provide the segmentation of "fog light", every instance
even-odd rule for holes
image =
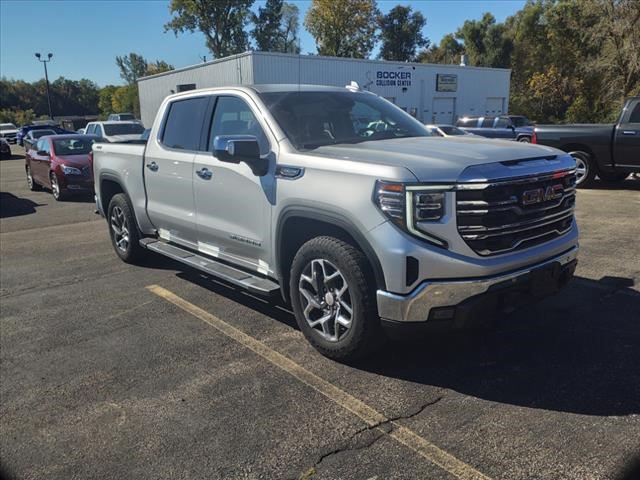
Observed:
[[[432,309],[429,316],[429,320],[436,321],[440,321],[451,320],[455,315],[455,308],[449,307],[445,307],[443,308],[436,308]]]

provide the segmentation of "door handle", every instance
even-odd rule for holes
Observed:
[[[637,133],[634,131],[623,131],[622,134],[625,135],[634,135]]]
[[[146,167],[152,171],[156,172],[159,168],[158,164],[154,161],[151,162],[146,164]]]
[[[212,178],[213,173],[209,170],[208,169],[203,167],[202,169],[196,171],[196,174],[201,178],[205,180],[208,180]]]

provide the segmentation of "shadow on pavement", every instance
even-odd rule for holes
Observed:
[[[587,190],[621,190],[636,191],[640,191],[640,178],[636,178],[630,175],[624,181],[616,182],[605,182],[600,180],[596,181],[594,185],[590,187],[583,187],[580,189]]]
[[[28,215],[36,212],[35,207],[47,205],[45,204],[38,204],[27,198],[20,198],[8,192],[0,192],[0,218],[6,218],[16,216]]]
[[[497,328],[482,332],[437,331],[427,332],[409,341],[391,341],[375,356],[350,365],[355,368],[385,376],[422,384],[448,388],[467,395],[490,401],[532,408],[601,416],[640,414],[640,293],[631,289],[635,282],[629,278],[606,276],[598,281],[577,277],[562,292],[539,303],[499,319]],[[145,267],[178,270],[177,276],[239,303],[297,329],[296,321],[288,306],[277,296],[270,299],[254,296],[240,289],[160,256],[151,256]]]

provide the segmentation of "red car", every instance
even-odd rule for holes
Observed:
[[[27,150],[25,157],[25,166],[28,185],[31,191],[41,190],[43,186],[49,188],[56,200],[62,200],[73,193],[93,193],[94,189],[93,176],[89,155],[93,144],[98,137],[91,135],[65,135],[44,136],[38,140],[34,148]]]

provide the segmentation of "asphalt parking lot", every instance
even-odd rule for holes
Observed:
[[[140,268],[121,263],[111,249],[105,222],[94,214],[91,197],[59,203],[47,192],[28,191],[21,154],[0,162],[0,360],[0,459],[4,477],[24,479],[83,479],[87,478],[206,479],[599,479],[618,478],[640,453],[640,180],[629,179],[619,186],[578,191],[577,217],[581,228],[581,250],[576,278],[563,293],[501,320],[496,330],[472,335],[440,334],[390,344],[374,358],[349,366],[324,359],[304,340],[286,306],[271,304],[157,256]]]

